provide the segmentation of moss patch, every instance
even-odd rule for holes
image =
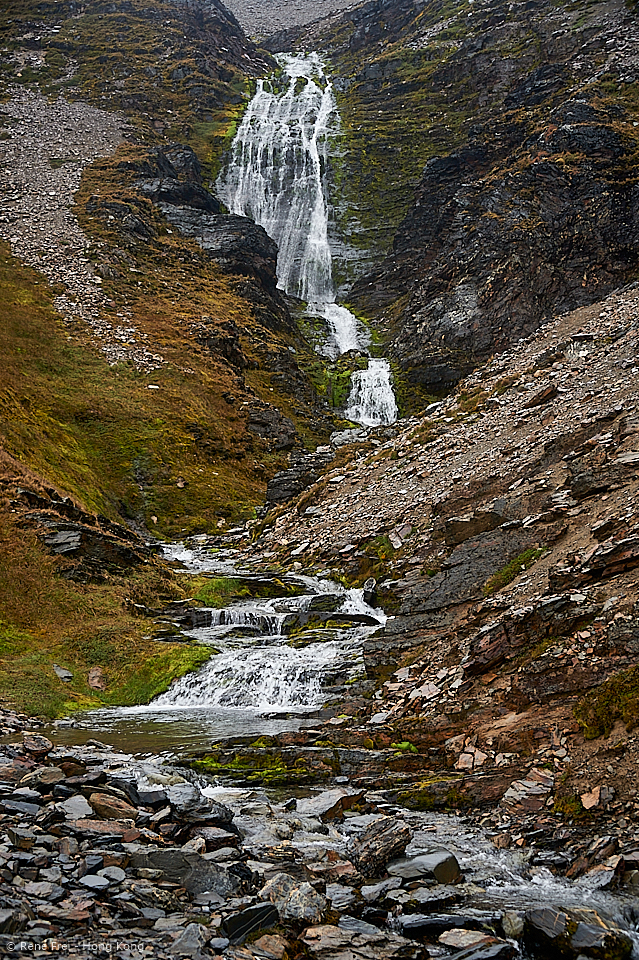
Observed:
[[[616,721],[621,720],[629,731],[633,730],[639,722],[639,667],[634,667],[615,676],[586,695],[574,709],[575,716],[582,728],[587,739],[610,735]]]
[[[529,569],[546,551],[545,546],[537,549],[529,549],[521,553],[489,578],[486,582],[483,588],[484,595],[488,596],[496,592],[509,584],[522,572]]]

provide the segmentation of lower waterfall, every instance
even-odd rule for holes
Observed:
[[[217,184],[220,197],[232,213],[253,218],[277,242],[279,250],[277,268],[279,288],[305,302],[308,314],[325,320],[329,336],[323,352],[332,358],[352,350],[367,352],[371,341],[367,329],[348,309],[336,303],[328,230],[329,216],[326,182],[329,137],[339,129],[339,115],[331,81],[325,75],[320,57],[313,53],[279,56],[283,75],[257,80],[257,90],[246,111],[233,142],[230,159]],[[346,406],[347,418],[368,425],[390,424],[397,419],[397,406],[392,386],[390,364],[385,360],[370,361],[367,369],[353,374],[353,389]]]

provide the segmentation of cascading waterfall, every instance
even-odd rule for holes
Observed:
[[[329,135],[339,128],[339,116],[331,82],[326,78],[319,55],[312,53],[305,55],[283,55],[279,57],[284,79],[260,80],[233,142],[229,163],[217,182],[219,195],[232,213],[252,217],[278,244],[278,284],[285,292],[306,302],[309,315],[324,318],[329,330],[329,339],[323,351],[332,358],[351,350],[367,351],[370,341],[368,331],[348,309],[336,303],[332,271],[332,256],[328,236],[328,208],[325,185]],[[367,369],[353,374],[353,387],[345,411],[347,418],[367,425],[389,424],[397,419],[397,407],[391,383],[390,364],[385,360],[370,360]]]

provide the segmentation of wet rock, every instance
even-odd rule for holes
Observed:
[[[390,817],[383,817],[371,824],[353,845],[353,861],[364,876],[373,877],[381,874],[389,861],[403,852],[410,842],[412,835],[410,828],[403,822]]]
[[[168,786],[165,791],[168,799],[175,813],[179,818],[193,822],[201,821],[211,825],[223,825],[232,823],[234,814],[230,809],[222,804],[214,802],[203,796],[199,789],[195,785],[186,782]]]
[[[568,910],[549,907],[526,912],[525,918],[524,942],[531,950],[545,950],[562,956],[575,957],[582,955],[598,957],[602,960],[624,960],[631,955],[633,947],[631,938],[618,928],[612,921],[592,909]]]
[[[342,815],[345,810],[349,809],[363,798],[365,791],[340,788],[326,791],[317,796],[306,799],[298,799],[296,809],[301,816],[318,817],[324,822],[336,819]]]
[[[439,883],[446,884],[458,882],[463,877],[456,857],[445,849],[411,858],[407,858],[395,861],[388,865],[387,872],[392,876],[398,876],[405,880],[414,880],[426,877],[432,878]]]
[[[363,583],[363,600],[370,606],[375,607],[377,603],[377,581],[372,576]]]
[[[267,929],[277,924],[279,920],[278,908],[271,904],[260,904],[248,908],[225,918],[222,923],[220,929],[232,944],[242,943],[250,934],[262,929]]]
[[[23,733],[23,746],[26,752],[37,758],[44,758],[53,748],[53,743],[47,738],[41,735],[32,733]]]

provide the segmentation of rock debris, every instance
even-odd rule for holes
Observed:
[[[89,257],[89,242],[73,212],[74,197],[79,188],[83,169],[97,159],[112,154],[123,139],[127,125],[121,118],[81,102],[69,102],[62,97],[52,102],[37,91],[15,86],[11,92],[11,98],[0,107],[3,138],[0,148],[0,236],[10,243],[13,254],[41,273],[52,283],[64,285],[65,291],[56,298],[55,305],[66,321],[81,320],[87,324],[96,342],[111,364],[128,361],[145,370],[158,369],[163,358],[147,350],[143,342],[145,337],[133,325],[125,313],[118,314],[118,323],[104,318],[109,302],[100,288],[102,282]]]

